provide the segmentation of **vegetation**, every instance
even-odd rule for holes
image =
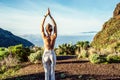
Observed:
[[[87,58],[90,62],[95,64],[104,63],[120,63],[120,14],[119,16],[116,12],[115,14],[114,17],[110,19],[106,22],[104,24],[102,30],[98,32],[95,36],[93,42],[92,40],[91,44],[87,41],[79,41],[75,44],[68,44],[66,43],[58,46],[58,48],[55,48],[55,53],[56,51],[57,56],[62,55],[66,56],[67,55],[76,55],[78,59],[82,59],[81,58],[85,59]],[[9,40],[6,36],[11,36],[10,38],[10,42],[9,42],[3,46],[9,47],[7,48],[1,47],[0,50],[0,79],[4,79],[11,76],[15,76],[17,73],[15,72],[21,68],[22,67],[18,64],[27,61],[29,61],[33,63],[37,63],[42,60],[43,48],[41,47],[35,47],[31,48],[25,47],[24,46],[28,46],[33,45],[33,44],[26,40],[24,40],[20,38],[15,36],[11,33],[2,29],[0,29],[2,31],[1,36],[5,35],[7,35],[3,37],[2,36],[4,44],[5,42],[4,40],[5,38]],[[16,43],[21,42],[25,44],[25,45],[20,44],[15,46],[8,46],[15,41],[11,39],[13,38],[19,41]],[[63,73],[59,75],[63,80],[66,76],[66,74]],[[79,78],[83,77],[80,74]],[[16,44],[15,42],[14,44]],[[118,12],[119,10],[117,12]]]
[[[76,43],[76,47],[77,45],[75,52],[76,50],[76,54],[78,57],[78,59],[83,58],[87,58],[88,56],[88,49],[90,46],[89,42],[87,41],[79,41]]]
[[[23,47],[23,45],[21,43],[20,45],[12,46],[8,47],[9,53],[10,53],[20,61],[22,62],[27,61],[28,61],[28,57],[30,54],[30,49],[28,48]]]
[[[82,49],[80,53],[79,55],[78,53],[78,59],[83,58],[87,58],[88,57],[88,53],[87,50],[83,49]]]
[[[31,53],[29,57],[28,55],[28,57],[30,61],[30,62],[37,63],[39,61],[41,61],[43,52],[42,49],[40,52],[40,50],[34,53]]]
[[[58,48],[55,48],[55,51],[57,55],[76,55],[76,54],[79,55],[79,54],[83,53],[83,55],[85,56],[85,54],[83,53],[84,50],[88,49],[90,46],[88,41],[79,41],[76,44],[70,44],[71,43],[68,44],[66,43],[58,46]],[[81,52],[82,51],[82,52]],[[87,55],[86,55],[87,56]]]
[[[1,79],[5,79],[6,77],[15,76],[17,74],[17,70],[18,70],[22,67],[19,64],[19,63],[27,61],[29,61],[33,63],[37,63],[41,61],[43,52],[43,48],[41,47],[34,47],[30,48],[24,47],[24,46],[20,44],[21,45],[11,46],[7,48],[1,47],[0,50],[0,59],[1,57],[0,64],[0,77]],[[75,44],[66,44],[68,43],[60,45],[59,44],[58,48],[55,48],[55,51],[57,55],[77,55],[78,57],[78,59],[84,58],[85,59],[87,58],[90,62],[95,64],[102,63],[111,63],[118,62],[116,63],[120,62],[119,47],[115,47],[120,45],[119,41],[116,43],[110,45],[111,47],[106,50],[104,50],[104,49],[100,51],[96,49],[91,47],[88,41],[79,41]],[[66,76],[63,74],[61,74],[61,78],[63,78]],[[115,52],[118,51],[117,53]]]
[[[57,55],[77,55],[78,60],[79,59],[84,58],[82,59],[87,59],[92,63],[96,64],[101,63],[109,63],[116,62],[120,62],[120,57],[119,55],[115,55],[116,53],[117,50],[119,54],[119,49],[118,47],[116,48],[114,47],[118,46],[119,46],[119,42],[115,43],[116,44],[111,44],[111,46],[115,48],[116,49],[114,49],[110,47],[110,48],[108,47],[107,49],[103,49],[99,50],[91,47],[88,41],[78,41],[75,45],[69,44],[65,44],[59,45],[59,47],[55,49]]]
[[[0,46],[7,47],[14,45],[23,44],[26,48],[28,46],[29,47],[35,45],[33,44],[27,40],[22,38],[15,35],[9,31],[5,30],[1,28],[0,29]]]
[[[107,61],[110,63],[119,63],[120,61],[120,55],[116,54],[109,54],[107,57]]]
[[[75,55],[75,53],[76,45],[69,44],[65,43],[66,44],[59,45],[58,48],[55,49],[57,55]]]
[[[96,54],[91,54],[89,57],[90,62],[95,64],[98,63],[105,63],[106,61],[106,57],[102,55]]]
[[[114,13],[113,17],[106,22],[104,24],[102,30],[98,32],[95,36],[93,42],[92,40],[91,46],[95,48],[97,51],[97,53],[101,53],[99,54],[94,54],[90,56],[90,61],[94,63],[102,62],[101,61],[101,59],[100,54],[105,55],[107,56],[105,57],[107,62],[111,63],[114,62],[120,62],[120,55],[118,55],[120,52],[120,14],[119,16],[120,7],[119,9],[120,4],[118,4],[115,9],[114,12]],[[91,60],[94,60],[92,59],[96,60],[96,62]]]
[[[60,76],[63,80],[66,76],[64,73],[61,73]]]
[[[112,47],[111,44],[117,44],[115,43],[120,42],[120,19],[112,18],[106,22],[103,26],[103,29],[99,32],[98,32],[94,38],[94,39],[91,44],[94,48],[100,49],[102,48],[106,48],[110,47],[108,48]],[[120,48],[120,45],[116,45],[115,48]]]
[[[3,47],[1,47],[0,50],[0,60],[4,59],[4,56],[5,58],[8,54],[8,49]]]
[[[87,49],[90,45],[89,46],[89,41],[78,41],[76,44],[77,48],[80,49]]]
[[[10,53],[7,57],[3,57],[5,58],[1,60],[0,63],[0,79],[4,79],[10,77],[10,76],[14,76],[18,73],[16,71],[20,69],[20,65],[18,64],[19,62],[17,58],[12,56]]]
[[[31,56],[33,52],[36,53],[37,57],[37,58],[36,57],[36,56],[35,56],[35,60],[36,58],[37,60],[40,56],[41,59],[41,53],[43,53],[43,52],[37,50],[42,49],[40,48],[34,48],[36,49],[32,48],[30,48],[24,47],[21,43],[20,45],[12,46],[11,46],[7,48],[1,47],[0,50],[0,79],[4,79],[9,77],[17,75],[17,70],[18,70],[22,67],[18,64],[22,62],[28,61],[28,56],[30,55]],[[40,53],[40,55],[38,55],[39,53]]]
[[[5,65],[4,65],[0,67],[0,79],[5,79],[11,76],[16,76],[17,72],[16,71],[20,69],[20,65],[17,65],[13,67],[9,67]]]

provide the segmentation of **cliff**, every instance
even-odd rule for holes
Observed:
[[[102,30],[97,33],[94,38],[91,44],[92,46],[98,49],[111,47],[116,48],[120,47],[119,43],[120,45],[120,3],[118,3],[113,13],[113,17],[106,22],[104,24]]]

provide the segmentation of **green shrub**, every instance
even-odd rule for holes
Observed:
[[[5,65],[2,65],[0,68],[0,74],[3,74],[6,70],[7,69]]]
[[[59,55],[74,55],[75,53],[76,45],[69,44],[65,43],[66,44],[59,45],[57,49],[55,49],[56,54]]]
[[[60,76],[63,80],[66,76],[64,73],[61,73]]]
[[[4,51],[5,49],[6,48],[2,47],[1,46],[0,51]]]
[[[81,54],[82,58],[87,58],[88,57],[87,50],[81,50]]]
[[[89,41],[79,41],[76,43],[77,49],[81,49],[82,47],[82,49],[86,49],[90,46]]]
[[[88,56],[87,50],[82,49],[80,53],[78,55],[78,59],[83,58],[87,58]]]
[[[1,60],[9,54],[8,49],[6,48],[0,48],[0,60]]]
[[[35,53],[31,53],[29,57],[28,55],[28,57],[30,61],[31,62],[35,63],[37,61],[41,60],[43,52],[43,51],[40,50]]]
[[[28,57],[30,53],[30,49],[28,48],[23,47],[23,45],[21,43],[20,45],[12,46],[8,47],[10,54],[11,52],[13,56],[14,54],[15,58],[16,56],[18,60],[23,62],[28,60]]]
[[[116,63],[120,62],[120,55],[114,54],[109,54],[107,57],[107,61],[110,63]]]
[[[20,69],[22,67],[19,65],[17,65],[13,67],[9,67],[5,65],[4,65],[0,67],[0,79],[4,80],[5,79],[9,77],[13,77],[18,73],[16,71]]]
[[[91,54],[89,57],[89,59],[91,63],[96,63],[94,64],[98,63],[101,63],[106,62],[106,57],[104,56],[102,56],[98,54]]]

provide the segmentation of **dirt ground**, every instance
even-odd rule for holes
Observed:
[[[120,80],[120,63],[104,64],[93,64],[85,60],[78,60],[75,58],[70,58],[62,60],[62,58],[58,59],[60,60],[57,60],[56,68],[55,70],[56,80]],[[8,80],[44,80],[44,72],[43,67],[41,63],[37,64],[34,64],[27,62],[23,64],[22,65],[21,63],[22,67],[18,72],[19,76],[13,78],[5,79]]]

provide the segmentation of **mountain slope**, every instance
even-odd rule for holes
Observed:
[[[118,44],[120,44],[120,3],[118,4],[117,5],[113,13],[113,17],[106,22],[105,22],[101,31],[96,34],[91,44],[93,47],[100,49],[100,48],[115,47],[120,47]],[[115,45],[113,47],[113,44],[117,44]]]
[[[3,30],[1,27],[0,29],[0,47],[6,47],[15,45],[20,44],[24,44],[22,45],[26,47],[29,46],[27,47],[33,46],[33,44],[27,40],[19,37],[17,36],[16,36],[10,32],[6,30]]]

